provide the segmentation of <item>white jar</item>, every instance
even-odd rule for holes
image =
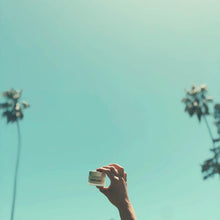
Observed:
[[[89,171],[89,175],[88,182],[89,185],[100,186],[104,186],[105,184],[105,180],[106,178],[104,173],[97,171]]]

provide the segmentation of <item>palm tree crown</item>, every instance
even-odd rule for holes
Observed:
[[[3,92],[2,95],[6,100],[6,102],[0,104],[0,109],[3,109],[4,111],[2,115],[4,117],[6,117],[7,121],[7,123],[12,123],[22,119],[24,118],[23,110],[31,106],[25,101],[19,102],[22,94],[23,90],[17,90],[11,89],[11,90]]]

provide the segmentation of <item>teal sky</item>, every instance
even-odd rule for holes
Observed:
[[[110,163],[118,163],[125,167],[128,174],[129,194],[139,220],[219,220],[220,178],[216,177],[204,182],[200,170],[200,164],[211,156],[209,150],[211,143],[204,124],[199,124],[196,118],[191,119],[183,112],[184,106],[180,101],[184,95],[184,88],[190,87],[192,83],[199,85],[204,83],[208,85],[209,91],[216,101],[220,102],[220,2],[216,0],[187,0],[183,1],[171,0],[121,1],[109,0],[78,1],[62,0],[40,0],[36,1],[24,0],[17,1],[3,0],[0,4],[0,88],[2,92],[11,88],[24,89],[23,98],[30,102],[31,108],[26,111],[24,119],[21,123],[23,147],[22,151],[15,220],[120,220],[117,211],[96,188],[87,184],[88,171]],[[17,135],[15,125],[7,125],[1,118],[0,128],[0,220],[9,220],[12,195],[12,187],[16,153]]]

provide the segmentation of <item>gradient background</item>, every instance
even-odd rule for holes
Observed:
[[[26,111],[24,120],[21,124],[23,149],[22,150],[15,220],[120,220],[117,211],[96,188],[87,184],[88,171],[110,163],[118,163],[125,167],[128,174],[129,194],[139,220],[220,220],[220,180],[218,176],[207,181],[203,181],[199,165],[211,156],[209,150],[211,143],[204,123],[199,124],[196,118],[190,119],[184,112],[184,106],[180,101],[184,95],[184,88],[190,87],[192,83],[200,84],[207,83],[210,94],[220,103],[220,4],[218,0],[151,0],[145,1],[135,0],[95,0],[91,1],[49,0],[1,0],[0,5],[0,89],[3,91],[11,88],[24,89],[23,97],[31,103],[31,108]],[[0,220],[9,220],[10,213],[17,141],[16,125],[6,125],[5,120],[0,119]]]

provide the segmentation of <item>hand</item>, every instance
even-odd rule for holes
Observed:
[[[109,200],[111,203],[119,209],[127,207],[130,204],[128,196],[127,187],[127,173],[124,172],[124,168],[119,165],[115,164],[109,164],[108,166],[104,166],[95,170],[105,173],[109,178],[111,182],[110,186],[108,187],[97,187]]]

